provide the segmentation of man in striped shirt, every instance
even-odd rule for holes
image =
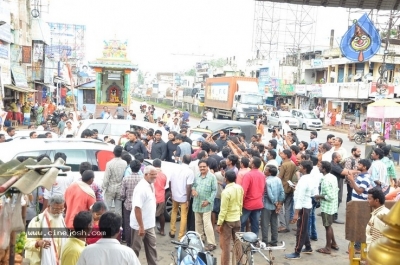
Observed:
[[[366,159],[361,159],[358,163],[357,168],[361,173],[355,178],[351,176],[352,177],[346,177],[352,190],[352,200],[356,200],[360,201],[369,199],[368,198],[368,190],[371,186],[370,176],[368,172],[369,169],[371,165],[370,161]]]

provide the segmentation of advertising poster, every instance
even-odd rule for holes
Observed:
[[[259,84],[259,92],[260,94],[264,94],[268,97],[272,97],[273,95],[270,91],[269,86],[268,86],[270,83],[270,79],[269,68],[261,68],[259,71],[258,86]]]

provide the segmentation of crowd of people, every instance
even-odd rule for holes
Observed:
[[[378,138],[371,153],[362,158],[360,148],[355,147],[348,151],[342,146],[343,140],[330,134],[325,141],[320,140],[316,131],[310,131],[310,139],[299,139],[295,133],[289,130],[272,129],[271,139],[265,142],[262,134],[253,135],[247,143],[245,133],[230,137],[228,131],[222,129],[217,138],[205,135],[196,139],[198,149],[194,149],[185,129],[168,132],[160,122],[158,130],[143,132],[129,131],[115,143],[114,158],[107,163],[102,184],[96,183],[90,162],[81,162],[78,177],[71,172],[58,177],[51,190],[39,189],[31,194],[26,229],[62,228],[72,236],[42,238],[28,237],[25,256],[31,260],[31,264],[51,264],[55,261],[60,261],[64,264],[108,264],[117,261],[121,264],[140,264],[138,257],[143,247],[148,264],[159,264],[157,250],[157,236],[167,236],[181,240],[187,231],[195,231],[201,235],[206,251],[212,252],[219,246],[221,250],[221,264],[229,264],[235,232],[250,231],[257,234],[267,246],[277,246],[280,234],[296,231],[295,247],[293,253],[284,255],[288,259],[299,259],[303,253],[313,253],[311,242],[320,239],[316,229],[321,223],[325,230],[326,245],[315,250],[319,253],[329,254],[340,249],[335,237],[333,223],[343,224],[343,217],[338,214],[343,198],[348,201],[366,201],[374,210],[365,232],[368,246],[382,236],[382,230],[385,225],[378,217],[389,212],[384,205],[385,200],[400,200],[400,190],[391,156],[394,147],[386,144],[383,137]],[[172,204],[170,231],[165,230],[165,187],[169,187]],[[86,130],[82,133],[81,138],[97,138],[96,132]],[[61,158],[68,164],[68,160],[64,153],[57,153],[53,160]],[[173,165],[165,162],[175,163],[172,175],[162,169]],[[321,210],[321,221],[317,221],[316,208]],[[358,241],[355,246],[357,252],[361,252],[361,245]],[[164,142],[160,137],[168,133],[168,142]],[[145,165],[145,159],[152,159],[151,165]],[[177,228],[178,211],[180,215],[180,224]],[[38,160],[51,158],[38,156]],[[36,208],[41,204],[40,213]]]
[[[206,244],[206,251],[214,251],[217,246],[215,232],[219,233],[219,245],[222,251],[221,264],[229,264],[232,235],[239,231],[251,231],[261,236],[262,241],[271,246],[277,246],[279,233],[291,232],[291,225],[296,224],[296,244],[294,252],[285,256],[289,259],[298,259],[302,253],[312,253],[311,241],[317,240],[315,209],[320,207],[322,223],[326,231],[326,245],[316,251],[327,255],[339,248],[334,235],[332,223],[343,223],[338,217],[338,211],[343,195],[344,180],[347,186],[347,200],[366,200],[374,210],[366,232],[368,247],[385,225],[377,217],[389,211],[384,207],[385,195],[398,200],[400,192],[398,188],[389,193],[390,186],[397,186],[392,162],[388,157],[391,149],[381,141],[371,154],[372,164],[369,159],[360,159],[360,148],[353,148],[347,157],[340,138],[329,135],[326,143],[318,143],[317,132],[310,132],[310,142],[302,141],[296,146],[296,136],[289,131],[286,136],[275,130],[266,147],[256,134],[249,145],[241,138],[228,138],[225,131],[220,132],[221,137],[215,141],[210,138],[199,138],[197,144],[200,148],[194,151],[186,150],[175,163],[180,164],[180,170],[168,180],[173,204],[169,237],[176,238],[176,222],[179,206],[181,218],[177,236],[180,241],[186,231],[193,230],[199,233]],[[88,162],[82,162],[79,172],[82,178],[75,180],[71,173],[58,177],[52,189],[33,194],[28,213],[28,229],[63,228],[67,231],[87,231],[79,236],[44,239],[29,237],[26,246],[26,256],[35,264],[48,264],[55,259],[75,256],[62,264],[88,264],[92,262],[103,264],[107,258],[105,252],[120,249],[117,259],[123,264],[139,264],[137,258],[143,245],[148,264],[157,264],[156,230],[160,236],[165,236],[165,190],[167,178],[162,169],[163,153],[153,154],[153,165],[143,166],[144,157],[140,149],[125,151],[122,146],[116,145],[113,159],[107,163],[104,179],[101,187],[94,182],[94,174]],[[35,206],[43,198],[42,212],[35,218]],[[61,158],[68,164],[65,154],[57,153],[55,159]],[[181,135],[175,135],[179,142],[178,147],[184,143]],[[118,245],[121,240],[128,248]],[[156,226],[156,216],[160,222]],[[50,251],[41,252],[42,248]]]

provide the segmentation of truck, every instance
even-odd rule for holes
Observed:
[[[204,106],[206,110],[212,111],[215,119],[227,117],[233,120],[256,120],[258,115],[262,115],[263,107],[263,96],[259,92],[258,86],[256,78],[242,77],[218,77],[216,78],[207,78],[205,86],[205,93]]]

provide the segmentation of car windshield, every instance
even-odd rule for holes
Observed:
[[[197,146],[197,139],[200,137],[202,137],[203,132],[197,131],[191,131],[190,135],[189,136],[189,137],[192,141],[192,145]]]
[[[244,104],[248,104],[259,105],[263,104],[263,100],[262,96],[254,94],[243,94],[241,97],[241,98],[240,102]]]
[[[312,119],[317,119],[317,118],[313,112],[307,112],[305,113],[304,114],[305,118]]]
[[[279,113],[279,117],[291,117],[293,116],[289,113],[291,112],[279,112],[278,115]]]

